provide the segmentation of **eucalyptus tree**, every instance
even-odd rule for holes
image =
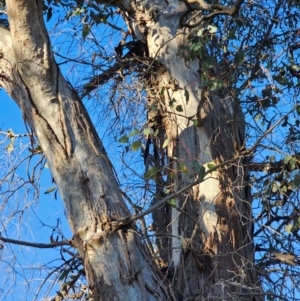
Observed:
[[[92,1],[58,2],[67,13],[66,19],[79,18],[82,25],[82,43],[99,43],[93,29],[101,24],[123,33],[121,40],[113,42],[109,54],[102,44],[99,52],[86,59],[68,58],[66,53],[60,53],[50,41],[43,19],[43,13],[50,19],[54,16],[57,3],[52,1],[6,0],[8,23],[0,28],[1,70],[0,84],[18,105],[26,122],[38,140],[38,153],[45,156],[65,207],[73,237],[64,242],[51,242],[53,247],[68,244],[78,252],[77,258],[83,265],[90,295],[77,294],[76,299],[120,300],[263,300],[265,295],[271,298],[282,297],[291,286],[281,286],[281,292],[263,292],[265,271],[272,265],[297,266],[296,249],[291,238],[287,249],[264,230],[272,228],[277,233],[297,236],[299,225],[297,212],[287,200],[296,196],[296,189],[299,184],[297,148],[297,115],[300,109],[295,101],[285,102],[280,110],[280,99],[298,93],[297,79],[300,75],[296,53],[298,48],[296,11],[298,5],[289,1],[262,2],[226,1],[157,1],[153,0],[137,1]],[[132,151],[144,154],[139,159],[145,166],[143,191],[137,191],[135,200],[128,196],[117,179],[118,174],[115,170],[84,105],[82,100],[97,98],[111,81],[110,99],[118,116],[115,104],[124,101],[123,107],[142,106],[147,114],[140,118],[145,124],[131,132],[119,131],[119,144],[124,145],[124,153]],[[82,82],[71,85],[65,78],[59,63],[63,59],[89,65],[92,71],[86,73]],[[271,136],[282,124],[287,130],[283,132],[290,147],[275,157],[269,154],[279,148]],[[257,235],[264,233],[257,242],[256,250],[261,252],[257,264],[254,259],[254,221],[266,229],[255,228]],[[252,209],[251,185],[256,189],[255,197],[262,199],[260,213]],[[141,96],[141,101],[132,105],[130,93]],[[152,224],[145,222],[144,217],[151,214]],[[266,152],[267,159],[259,157],[258,153]],[[260,177],[268,179],[262,184],[256,180]],[[284,214],[279,213],[279,205],[284,207]],[[68,298],[60,292],[56,298]],[[142,197],[148,200],[140,207]],[[117,23],[118,15],[124,20]],[[5,243],[14,241],[2,238]],[[288,55],[280,55],[282,49]]]

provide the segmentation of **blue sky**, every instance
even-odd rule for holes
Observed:
[[[58,200],[55,200],[53,193],[45,195],[44,192],[48,189],[53,186],[49,170],[44,168],[39,186],[40,192],[40,197],[33,205],[31,209],[20,219],[21,215],[17,215],[12,219],[7,232],[0,231],[3,236],[7,234],[10,238],[27,240],[33,242],[42,242],[46,243],[50,242],[50,236],[52,232],[52,227],[56,226],[58,220],[60,226],[67,238],[72,237],[64,214],[63,205],[58,194]],[[1,259],[3,260],[2,267],[5,266],[4,272],[0,277],[0,287],[10,288],[15,291],[13,296],[6,296],[2,293],[4,289],[0,290],[0,300],[24,300],[24,293],[34,297],[38,284],[44,277],[43,272],[47,272],[42,266],[38,266],[39,263],[50,261],[53,258],[59,257],[58,251],[52,250],[47,250],[31,249],[26,247],[8,246],[6,243]],[[88,60],[93,53],[97,53],[97,48],[92,49],[86,44],[80,42],[80,38],[74,46],[71,36],[68,35],[68,31],[76,31],[79,36],[81,33],[81,28],[75,24],[81,21],[75,20],[73,28],[67,24],[60,24],[60,28],[56,30],[54,20],[46,24],[50,30],[50,35],[53,45],[53,50],[64,53],[68,56],[73,56],[76,58],[77,53],[82,52],[84,57]],[[2,89],[0,95],[1,106],[0,107],[0,128],[2,132],[12,128],[15,134],[22,134],[26,132],[20,110]],[[90,100],[86,100],[87,107],[93,112],[92,116],[102,138],[107,142],[106,127],[111,125],[110,115],[103,113],[100,117],[93,106],[101,106],[104,102],[104,98],[109,96],[109,90],[103,90],[103,93],[98,94],[99,99]],[[92,72],[90,67],[75,67],[71,64],[65,64],[60,66],[63,72],[69,80],[77,86],[82,84],[88,73]],[[100,30],[97,32],[102,34],[97,36],[102,46],[108,50],[112,45],[116,45],[116,41],[120,40],[120,34],[113,35]],[[18,138],[15,143],[15,151],[9,155],[10,162],[14,161],[22,147],[28,142],[26,138]],[[16,270],[18,273],[17,280],[22,282],[14,286],[14,282],[10,283],[5,282],[8,274],[13,271],[14,267],[10,267],[10,263],[16,264]],[[115,148],[116,144],[107,144],[107,150],[113,157],[117,166],[120,159],[119,148]],[[32,286],[32,291],[27,291],[28,286],[25,281],[25,277],[36,279],[35,285]],[[21,201],[27,191],[19,192],[16,198],[9,202]],[[285,130],[281,128],[272,138],[281,138],[285,134]],[[0,159],[4,160],[5,147],[7,145],[0,145]],[[26,176],[26,163],[18,171],[20,175]],[[135,157],[132,157],[132,167],[140,158],[140,154],[136,153]],[[268,154],[268,150],[260,153],[262,160]],[[26,271],[21,267],[29,264],[29,269]],[[24,149],[21,155],[27,155],[30,153]],[[32,197],[30,190],[26,197]],[[275,109],[271,114],[279,114]],[[120,136],[123,129],[121,124],[120,129]],[[10,208],[14,208],[15,204],[11,204]],[[18,260],[14,259],[14,255],[18,256]],[[27,300],[32,300],[32,298],[27,297]],[[21,219],[21,225],[17,224]],[[266,85],[264,80],[262,86]],[[51,266],[56,266],[54,262]],[[135,114],[134,110],[130,113]],[[89,35],[88,39],[93,37]],[[120,137],[116,136],[116,140]],[[41,156],[37,156],[36,160]],[[141,182],[141,186],[145,184]]]
[[[0,212],[0,232],[5,237],[22,240],[34,243],[50,243],[50,237],[53,230],[57,225],[66,239],[72,238],[67,221],[63,205],[58,192],[55,200],[54,193],[44,194],[49,188],[54,186],[49,169],[45,166],[41,172],[40,179],[37,184],[39,192],[38,197],[30,184],[24,186],[8,200],[6,209]],[[54,260],[61,257],[60,250],[32,248],[21,246],[6,244],[1,252],[0,269],[5,272],[0,274],[0,300],[39,300],[48,289],[52,290],[51,296],[60,289],[58,284],[51,288],[52,279],[36,294],[44,280],[50,268],[60,265],[61,261]],[[8,154],[6,147],[10,142],[5,133],[11,128],[15,134],[21,135],[27,133],[21,112],[15,102],[1,89],[0,94],[0,141],[5,142],[0,145],[0,159],[3,163],[0,172],[0,179],[6,174],[7,170],[19,160],[30,155],[28,150],[31,146],[27,137],[17,138],[14,143],[14,150]],[[57,22],[56,18],[46,23],[53,46],[53,50],[70,57],[76,57],[78,53],[86,52],[87,61],[91,55],[91,51],[95,53],[97,49],[91,49],[85,44],[77,41],[75,46],[70,32],[76,29],[81,36],[80,20],[75,18],[73,28],[69,23]],[[83,77],[87,76],[86,72],[92,71],[84,66],[84,69],[73,68],[72,63],[59,65],[61,70],[69,81],[76,85],[83,85]],[[21,184],[23,178],[28,180],[27,169],[27,160],[14,171]],[[109,116],[102,115],[102,120],[97,120],[98,114],[91,115],[102,137],[106,138],[103,123]],[[100,42],[105,46],[111,45],[115,37],[104,32]],[[3,191],[11,189],[6,185],[1,185],[0,205],[6,201]],[[38,155],[31,160],[30,171],[42,156]],[[93,103],[87,99],[87,107],[93,108]],[[63,59],[57,58],[60,63]],[[65,259],[69,256],[64,253]],[[55,27],[59,23],[59,28]]]
[[[0,213],[1,224],[0,226],[2,235],[14,239],[26,240],[30,242],[41,243],[50,243],[50,236],[52,232],[52,228],[56,226],[58,222],[66,238],[72,237],[64,214],[63,206],[58,194],[58,200],[54,200],[54,194],[43,194],[49,187],[53,186],[49,170],[45,167],[39,184],[40,192],[40,197],[33,202],[31,208],[25,211],[21,214],[16,214],[15,217],[8,217],[17,207],[20,211],[24,209],[22,203],[26,198],[28,203],[33,201],[34,195],[28,189],[22,189],[8,201],[7,209]],[[5,244],[5,246],[1,253],[1,261],[0,266],[5,273],[1,273],[0,280],[0,300],[25,300],[23,296],[27,295],[26,300],[33,300],[35,294],[34,289],[37,289],[41,279],[44,279],[46,270],[42,265],[55,258],[60,258],[59,250],[44,250]],[[0,113],[0,126],[1,132],[5,132],[11,128],[15,134],[24,134],[26,131],[20,110],[2,89],[0,93],[1,108]],[[5,160],[12,162],[17,159],[21,149],[26,146],[28,138],[17,138],[14,144],[15,150],[8,155],[4,147],[8,144],[0,144],[0,152],[1,160]],[[26,177],[25,163],[16,170],[16,175]],[[26,279],[33,279],[34,284],[30,289]],[[20,206],[13,207],[15,204],[10,205],[9,202],[13,203],[20,201]],[[21,156],[25,156],[30,153],[24,149]],[[5,200],[2,194],[0,196],[0,205]],[[9,291],[14,291],[13,295],[7,295]],[[0,135],[1,140],[6,135]],[[7,275],[9,275],[10,280],[7,280]],[[37,155],[37,160],[41,157]]]

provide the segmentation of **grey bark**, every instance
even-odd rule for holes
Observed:
[[[176,206],[168,204],[153,212],[154,225],[161,257],[167,270],[167,276],[174,285],[177,300],[247,300],[252,294],[258,300],[262,298],[261,289],[253,259],[253,245],[251,211],[251,198],[249,190],[245,183],[247,179],[247,161],[239,153],[244,149],[245,121],[238,101],[225,89],[212,93],[202,84],[199,64],[196,60],[192,62],[187,62],[180,49],[186,42],[188,31],[182,27],[181,16],[189,9],[183,1],[122,1],[121,9],[125,10],[128,24],[136,23],[136,37],[147,42],[150,57],[154,58],[161,66],[159,70],[155,69],[146,84],[149,89],[149,108],[155,102],[158,108],[156,112],[149,112],[149,124],[159,124],[160,134],[156,140],[161,156],[156,162],[156,170],[168,171],[169,179],[165,182],[163,172],[157,174],[157,190],[154,205],[163,198],[166,187],[174,192],[194,181],[196,177],[191,177],[194,160],[208,169],[210,164],[220,165],[234,157],[240,158],[233,163],[226,165],[205,178],[203,182],[176,198]],[[236,14],[243,1],[237,1],[231,8],[219,7],[217,13]],[[199,4],[214,15],[216,7],[206,5],[204,1],[193,1]],[[161,147],[166,138],[169,142],[165,152]],[[162,165],[164,155],[169,159],[166,167]],[[194,126],[192,119],[198,117],[198,127]],[[183,162],[189,172],[181,172]],[[216,74],[220,71],[216,63],[215,70]],[[176,111],[175,106],[180,106],[182,111]],[[199,24],[198,31],[202,24],[196,20],[194,24]],[[205,20],[200,15],[199,20]]]
[[[254,265],[251,226],[251,199],[244,183],[247,176],[243,158],[210,174],[203,182],[176,198],[176,206],[166,205],[153,213],[154,223],[159,237],[157,241],[160,253],[168,272],[165,276],[160,273],[143,247],[133,225],[120,228],[116,227],[118,220],[128,216],[129,212],[119,192],[108,157],[80,100],[65,81],[55,62],[42,18],[41,1],[7,0],[10,31],[1,28],[0,45],[2,54],[0,83],[18,104],[26,121],[34,131],[44,152],[67,209],[70,226],[74,234],[73,243],[83,260],[89,285],[97,300],[245,300],[256,295],[259,301],[260,288]],[[185,32],[180,23],[180,17],[187,8],[184,2],[172,0],[168,1],[149,0],[141,1],[119,1],[108,1],[113,5],[119,6],[137,38],[147,41],[150,57],[156,60],[162,67],[160,71],[151,74],[151,80],[147,82],[147,87],[156,90],[159,98],[159,110],[149,119],[158,119],[161,128],[158,144],[161,149],[165,138],[169,141],[166,151],[161,150],[168,158],[168,171],[176,171],[175,176],[169,178],[168,183],[174,192],[195,180],[181,171],[180,163],[185,163],[191,171],[193,159],[207,168],[210,163],[221,164],[235,156],[243,146],[244,118],[237,101],[224,92],[204,94],[198,71],[199,66],[196,61],[188,64],[180,54],[180,45],[185,42]],[[163,196],[164,177],[158,174],[158,187],[155,203]],[[169,103],[173,99],[184,109],[180,115]],[[191,118],[201,112],[201,126],[194,126]],[[176,295],[175,299],[166,278],[172,283]],[[149,97],[149,105],[154,100]]]
[[[96,300],[159,300],[171,300],[167,288],[152,264],[151,260],[142,245],[133,225],[128,225],[124,228],[116,228],[114,222],[130,215],[120,193],[108,158],[89,117],[80,99],[64,79],[54,59],[51,47],[43,21],[41,6],[43,1],[7,0],[7,8],[10,30],[0,28],[0,46],[2,54],[1,65],[1,85],[17,103],[22,111],[24,119],[33,130],[46,157],[66,208],[70,225],[74,235],[72,242],[82,258],[89,286]]]

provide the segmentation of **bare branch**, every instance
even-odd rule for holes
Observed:
[[[127,64],[125,63],[116,62],[112,67],[93,77],[89,82],[90,83],[85,84],[83,88],[82,98],[86,96],[94,90],[98,88],[98,86],[105,84],[108,81],[113,78],[114,75],[119,74],[122,78],[122,74],[121,71],[124,67],[128,67],[129,63],[129,61]]]
[[[197,3],[199,4],[201,9],[204,10],[210,10],[210,11],[214,10],[218,10],[223,14],[233,15],[237,13],[239,10],[243,2],[243,0],[237,0],[234,5],[230,8],[229,8],[226,6],[216,3],[211,4],[207,4],[204,0],[187,0],[187,3],[191,4],[193,3]]]
[[[243,2],[243,0],[237,0],[234,5],[230,8],[227,7],[217,3],[209,4],[206,3],[202,0],[187,0],[186,2],[190,4],[194,3],[198,3],[200,6],[200,10],[204,10],[211,11],[211,13],[207,15],[202,15],[200,19],[197,23],[193,24],[189,24],[188,25],[189,21],[184,24],[182,21],[191,11],[190,10],[184,14],[181,18],[181,22],[180,22],[183,27],[194,28],[200,25],[203,21],[208,20],[215,16],[220,15],[228,15],[233,16],[238,13],[239,10]],[[193,15],[192,20],[194,17]]]
[[[35,243],[18,240],[12,239],[7,238],[0,236],[0,241],[7,243],[9,243],[26,246],[43,249],[50,248],[55,248],[59,246],[64,246],[69,245],[70,247],[71,243],[67,240],[66,240],[55,242],[49,244],[41,243]]]

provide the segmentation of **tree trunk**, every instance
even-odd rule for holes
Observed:
[[[244,148],[245,122],[239,103],[226,88],[211,92],[201,81],[199,61],[188,62],[180,50],[187,42],[188,31],[181,28],[180,19],[187,7],[184,2],[174,1],[159,1],[149,0],[145,1],[123,1],[124,8],[129,13],[128,24],[135,24],[136,38],[146,40],[150,56],[160,63],[160,67],[153,68],[146,81],[149,89],[149,124],[154,130],[159,130],[159,134],[153,137],[153,143],[158,147],[155,163],[157,189],[154,204],[160,201],[165,195],[166,190],[172,193],[184,187],[203,175],[203,167],[207,170],[214,165],[222,165],[218,169],[207,175],[202,183],[194,187],[178,197],[173,203],[166,204],[153,213],[154,228],[156,232],[156,242],[163,260],[167,276],[174,285],[177,300],[247,300],[253,295],[260,301],[260,286],[253,261],[253,246],[251,209],[251,196],[245,183],[247,179],[246,161],[240,154]],[[163,180],[167,169],[168,181]],[[216,65],[212,72],[219,71]],[[196,118],[199,125],[193,125]],[[168,162],[165,167],[165,155]],[[157,108],[153,112],[153,104]],[[163,145],[167,145],[165,152]]]
[[[34,131],[46,157],[66,207],[71,228],[74,234],[73,243],[82,258],[90,288],[94,294],[94,300],[247,300],[259,293],[260,288],[253,263],[251,208],[248,190],[244,183],[247,178],[244,159],[238,154],[243,146],[244,118],[236,99],[229,97],[225,90],[214,93],[207,91],[201,83],[198,62],[187,63],[180,53],[180,46],[185,43],[185,33],[180,24],[180,17],[186,8],[184,2],[153,0],[108,2],[121,8],[137,38],[147,42],[150,57],[155,59],[161,67],[152,70],[147,86],[156,92],[155,98],[149,97],[149,105],[158,100],[158,108],[150,118],[155,120],[160,132],[157,141],[161,156],[156,163],[161,169],[164,154],[168,161],[167,169],[168,179],[165,183],[163,172],[157,176],[158,192],[154,204],[166,193],[165,187],[173,193],[203,175],[202,165],[208,170],[213,164],[222,166],[206,176],[205,180],[177,198],[174,203],[167,204],[153,213],[155,230],[158,236],[157,245],[167,270],[166,275],[171,280],[176,297],[172,294],[164,276],[152,265],[152,260],[143,247],[133,225],[119,227],[117,221],[130,215],[120,193],[109,160],[80,99],[63,78],[55,62],[43,21],[41,9],[42,1],[26,0],[7,0],[10,31],[1,28],[0,43],[2,54],[0,83],[18,104],[23,113],[24,119]],[[162,146],[165,139],[168,139],[166,154]],[[193,123],[198,111],[198,127]],[[232,164],[223,164],[229,160]]]
[[[54,59],[47,33],[43,23],[42,10],[42,1],[28,0],[7,0],[7,8],[11,32],[1,27],[0,43],[2,52],[1,67],[1,85],[17,103],[22,111],[24,119],[34,131],[47,160],[67,210],[68,218],[73,234],[72,242],[82,258],[89,286],[94,296],[94,300],[157,300],[171,300],[170,293],[152,264],[151,260],[142,245],[133,225],[117,228],[115,221],[130,215],[119,191],[109,160],[87,113],[77,94],[72,90],[63,77]]]

